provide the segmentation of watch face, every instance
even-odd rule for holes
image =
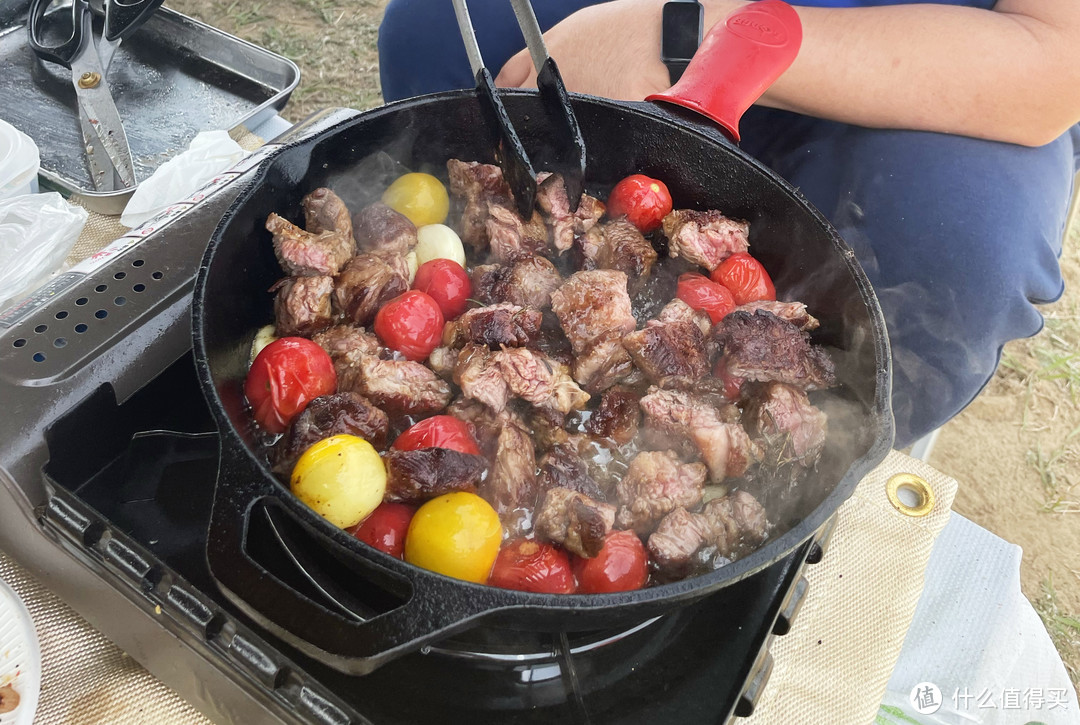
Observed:
[[[661,57],[663,61],[690,61],[700,44],[703,21],[703,7],[697,2],[668,2],[663,6],[662,42]]]

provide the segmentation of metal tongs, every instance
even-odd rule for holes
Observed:
[[[537,72],[537,85],[546,114],[551,124],[551,145],[557,152],[551,163],[552,170],[563,177],[571,211],[576,211],[583,193],[586,158],[584,142],[564,84],[555,62],[548,54],[536,16],[529,0],[510,0],[512,6]],[[532,218],[537,187],[535,170],[511,122],[489,71],[484,64],[465,0],[453,0],[457,20],[477,86],[487,122],[500,139],[497,154],[501,168],[513,194],[519,214],[526,220]]]

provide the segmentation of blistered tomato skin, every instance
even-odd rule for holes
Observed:
[[[444,321],[442,312],[437,302],[429,295],[418,290],[410,290],[386,303],[377,313],[374,324],[375,333],[386,346],[400,352],[412,361],[421,361],[427,358],[435,347],[441,343]]]
[[[709,316],[714,325],[737,307],[734,296],[728,289],[703,275],[695,273],[684,273],[677,280],[676,297],[682,300],[694,309],[706,312]]]
[[[415,565],[451,577],[482,584],[487,581],[501,544],[503,531],[498,515],[486,501],[476,494],[465,492],[456,492],[430,499],[418,509],[410,524],[405,543],[405,561]]]
[[[414,507],[401,503],[387,502],[381,504],[368,516],[349,531],[358,539],[375,548],[399,559],[403,558],[405,541],[408,528],[415,511]]]
[[[302,454],[292,472],[290,483],[291,491],[305,504],[339,528],[346,529],[359,523],[379,506],[385,493],[387,475],[382,459],[369,442],[356,436],[342,434],[321,440],[310,447]]]
[[[632,531],[614,530],[608,534],[598,555],[591,559],[574,557],[573,567],[578,580],[578,593],[608,593],[640,589],[645,585],[648,575],[648,555],[640,539]]]
[[[472,295],[472,286],[468,275],[459,263],[450,259],[438,258],[423,263],[418,269],[413,282],[413,288],[431,296],[439,306],[445,320],[453,320],[464,312]]]
[[[667,187],[663,182],[641,174],[634,174],[623,179],[614,187],[607,201],[607,215],[612,218],[623,215],[642,232],[646,233],[659,227],[663,219],[672,209],[672,200]]]
[[[492,586],[537,593],[565,594],[574,593],[576,586],[567,553],[547,543],[529,539],[519,538],[510,541],[500,550],[487,583]]]
[[[776,299],[775,288],[770,276],[761,263],[749,254],[744,252],[739,252],[731,255],[714,270],[711,276],[712,280],[726,287],[732,294],[737,304],[741,305],[756,301],[766,300],[771,301]]]
[[[434,176],[424,173],[407,173],[397,179],[387,188],[382,197],[383,203],[405,216],[417,227],[444,222],[447,217],[449,208],[449,199],[445,186]]]
[[[436,415],[416,423],[397,437],[391,447],[397,450],[407,451],[435,447],[445,448],[468,454],[479,455],[480,451],[470,428],[466,423],[451,415]]]
[[[311,340],[297,337],[279,338],[265,346],[254,359],[244,383],[245,396],[252,407],[254,417],[259,426],[273,434],[283,434],[290,423],[312,399],[333,393],[336,389],[337,379],[332,360],[327,352]]]

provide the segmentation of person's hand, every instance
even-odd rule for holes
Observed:
[[[582,9],[551,28],[544,36],[549,53],[556,61],[567,88],[572,91],[597,95],[619,100],[643,100],[647,95],[665,90],[670,86],[668,71],[660,60],[662,3],[655,0],[616,0]],[[535,87],[536,73],[527,50],[523,50],[511,58],[503,67],[496,78],[496,85],[511,87]]]

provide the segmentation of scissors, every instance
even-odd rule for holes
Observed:
[[[29,24],[29,45],[38,57],[45,61],[56,63],[70,69],[78,103],[80,122],[92,183],[99,192],[135,187],[136,182],[130,150],[122,122],[105,78],[108,67],[119,43],[147,19],[164,0],[130,0],[123,4],[118,0],[102,0],[105,18],[102,46],[107,54],[103,59],[93,32],[93,15],[88,0],[72,0],[72,32],[70,38],[60,43],[50,43],[45,38],[43,28],[45,13],[52,0],[33,0],[30,7]]]

